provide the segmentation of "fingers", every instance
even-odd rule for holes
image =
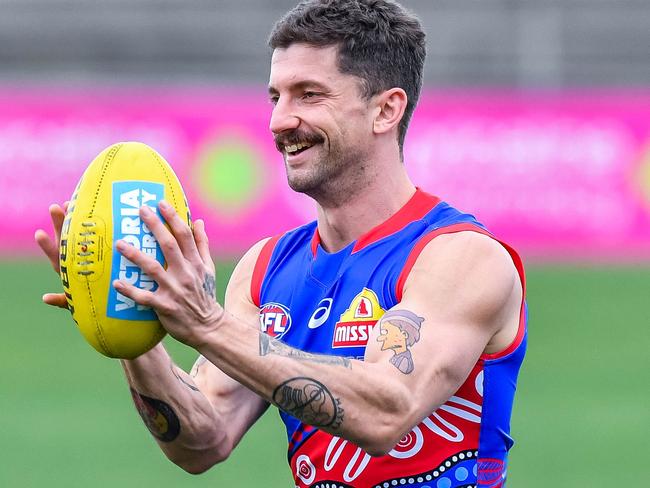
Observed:
[[[163,223],[153,210],[147,206],[140,207],[140,216],[142,220],[153,234],[159,244],[167,263],[168,267],[177,268],[182,267],[184,261],[184,257],[178,244],[176,239]]]
[[[159,284],[168,282],[166,273],[162,265],[157,260],[122,240],[118,240],[115,245],[117,251],[138,267],[145,273]]]
[[[57,204],[53,204],[49,206],[49,211],[55,235],[55,240],[57,247],[59,244],[63,223],[65,218],[65,209],[68,205],[64,205],[65,208],[63,208]]]
[[[34,237],[36,242],[41,249],[49,260],[55,272],[59,273],[59,245],[57,240],[56,244],[45,231],[39,228],[35,233]]]
[[[63,293],[48,293],[42,296],[42,301],[48,305],[49,305],[61,308],[68,309],[68,305],[66,297]]]
[[[202,260],[205,265],[212,266],[212,259],[210,254],[209,243],[207,235],[205,231],[205,222],[201,219],[197,219],[199,220],[194,221],[194,238],[198,252]]]
[[[61,231],[65,217],[65,211],[68,202],[66,202],[63,208],[57,204],[50,205],[49,212],[55,236],[53,240],[44,230],[39,229],[35,232],[34,237],[36,242],[49,260],[55,272],[59,273],[59,246]]]
[[[195,265],[201,263],[201,256],[199,255],[192,231],[185,221],[181,218],[172,206],[164,200],[159,203],[159,207],[162,215],[169,226],[184,257]]]
[[[140,289],[124,281],[116,280],[113,283],[114,288],[123,295],[133,300],[138,304],[154,308],[156,307],[156,298],[153,292]]]

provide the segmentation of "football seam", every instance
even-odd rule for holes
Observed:
[[[144,350],[142,354],[143,354],[151,349],[162,340],[167,333],[167,332],[162,325],[158,326],[163,329],[164,333],[163,331],[162,337],[158,338],[155,335],[147,345],[145,350]]]
[[[116,154],[123,145],[122,143],[114,145],[105,158],[99,180],[97,184],[91,207],[89,213],[89,217],[92,218],[104,178]],[[108,346],[106,339],[103,334],[102,327],[98,320],[95,306],[90,288],[90,280],[86,276],[86,285],[90,301],[93,318],[95,324],[95,328],[98,339],[108,356],[113,356],[111,350]]]
[[[97,336],[102,347],[107,355],[112,357],[113,354],[108,346],[106,339],[103,335],[103,331],[99,322],[97,318],[96,308],[93,299],[92,293],[90,287],[90,281],[86,278],[86,286],[89,298],[90,303]]]
[[[109,152],[106,156],[104,162],[99,180],[97,184],[95,193],[93,198],[93,202],[90,209],[90,215],[92,218],[96,204],[102,184],[104,178],[112,161],[119,150],[124,145],[121,143],[115,145]]]
[[[159,155],[155,151],[151,150],[151,152],[160,168],[163,170],[163,173],[167,182],[167,185],[170,190],[174,206],[177,204],[176,197],[173,186],[172,182],[169,177],[168,170],[172,170],[168,164],[164,164],[161,160]],[[166,167],[169,166],[169,168]]]

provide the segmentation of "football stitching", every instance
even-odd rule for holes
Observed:
[[[164,332],[163,332],[161,337],[160,334],[155,335],[147,345],[145,351],[143,351],[143,353],[148,351],[161,341],[162,339],[166,334],[167,333],[165,329],[159,324],[158,328],[160,329],[162,328]]]
[[[173,186],[168,173],[167,169],[168,164],[163,163],[159,155],[155,151],[151,150],[152,155],[153,155],[155,160],[163,171],[164,176],[167,181],[167,185],[170,191],[174,205],[176,205],[176,198]],[[171,169],[171,167],[168,168]]]
[[[123,144],[117,144],[111,148],[104,160],[98,183],[97,184],[89,214],[89,217],[92,218],[103,181],[113,159]],[[88,279],[86,281],[86,287],[90,298],[91,308],[97,335],[101,345],[109,356],[114,356],[108,346],[101,327],[98,320],[95,307],[90,288],[90,283]],[[85,275],[92,274],[92,272],[84,271],[79,274]]]
[[[112,357],[113,355],[110,348],[109,348],[98,320],[94,303],[90,287],[90,282],[87,278],[86,282],[86,286],[90,300],[91,310],[96,328],[97,336],[99,340],[100,344],[104,350],[106,354]]]
[[[93,200],[90,211],[90,216],[92,217],[98,197],[102,183],[110,164],[119,150],[123,145],[122,143],[114,145],[109,152],[105,157],[104,162]]]
[[[96,244],[95,243],[91,236],[97,235],[95,230],[93,230],[96,225],[92,222],[81,222],[81,226],[89,230],[77,233],[84,239],[76,243],[81,246],[81,252],[77,252],[77,257],[87,259],[79,261],[76,263],[81,266],[88,266],[94,264],[95,262],[92,258],[94,251],[87,246]],[[94,274],[94,270],[83,269],[85,270],[77,270],[78,275],[86,276]]]
[[[105,158],[100,175],[89,214],[89,217],[92,218],[103,181],[110,166],[117,153],[124,144],[117,144],[111,148],[111,149]],[[98,338],[107,355],[114,356],[108,346],[105,338],[103,335],[102,327],[97,319],[96,311],[90,288],[90,283],[87,278],[86,285],[90,299],[91,307],[97,335]],[[92,272],[85,271],[79,273],[85,275],[92,274]]]

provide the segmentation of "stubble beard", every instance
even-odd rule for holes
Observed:
[[[295,170],[286,165],[288,184],[292,190],[308,195],[320,203],[345,201],[349,195],[350,191],[359,190],[359,185],[363,185],[360,175],[363,171],[363,162],[366,156],[359,151],[344,151],[339,147],[332,147],[327,153],[324,146],[320,146],[312,161],[308,162],[308,167]]]

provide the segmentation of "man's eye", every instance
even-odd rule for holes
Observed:
[[[269,99],[269,103],[270,103],[275,106],[278,102],[279,101],[279,97],[277,96],[271,96]]]
[[[304,93],[303,98],[313,98],[319,95],[319,94],[315,92],[309,91]]]

